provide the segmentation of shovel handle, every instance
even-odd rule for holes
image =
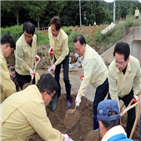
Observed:
[[[120,115],[121,117],[128,111],[134,107],[138,104],[138,102],[132,105],[127,107]]]

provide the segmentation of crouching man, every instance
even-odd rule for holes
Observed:
[[[37,132],[41,138],[47,141],[71,141],[71,137],[70,139],[67,134],[62,134],[57,130],[53,128],[47,116],[46,111],[46,107],[50,102],[53,98],[55,92],[58,88],[58,85],[56,81],[52,76],[51,74],[43,74],[36,85],[34,85],[28,86],[25,90],[15,93],[7,98],[1,105],[1,140],[11,140],[24,141],[28,139],[35,132]]]
[[[132,141],[131,139],[127,138],[126,132],[125,131],[121,125],[120,124],[120,115],[117,101],[113,100],[106,100],[104,101],[103,101],[98,104],[97,113],[97,117],[99,124],[99,128],[102,139],[102,141]]]

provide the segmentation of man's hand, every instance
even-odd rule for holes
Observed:
[[[34,76],[34,71],[30,68],[30,74],[31,78],[33,74]]]
[[[84,74],[80,76],[80,81],[83,81],[84,77]]]
[[[51,68],[52,73],[54,74],[54,73],[56,66],[54,63],[53,66]]]
[[[139,98],[137,97],[139,96],[135,95],[132,97],[134,98],[133,102],[136,103],[137,103]]]
[[[50,56],[53,55],[53,48],[51,47],[50,46],[49,53]]]
[[[10,79],[13,80],[14,77],[11,73],[10,75]]]
[[[74,141],[66,134],[62,134],[62,133],[60,134],[64,137],[64,141]]]
[[[35,61],[39,61],[40,59],[40,58],[37,54],[35,57]]]
[[[78,108],[81,102],[81,97],[79,95],[78,93],[75,101],[75,104]]]

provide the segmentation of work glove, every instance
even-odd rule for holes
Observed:
[[[74,141],[66,134],[62,134],[62,133],[60,134],[64,137],[64,141]]]
[[[30,67],[30,74],[31,78],[33,74],[35,77],[35,73]]]
[[[139,98],[137,97],[139,96],[135,95],[132,97],[134,98],[133,102],[136,103],[137,103]]]
[[[51,72],[52,70],[54,72],[56,67],[55,62],[51,68]]]
[[[53,48],[51,47],[50,46],[49,53],[50,56],[53,55]]]
[[[40,59],[40,58],[37,54],[35,57],[35,61],[39,61]]]
[[[78,93],[77,96],[75,100],[75,105],[78,107],[80,105],[81,101],[81,98]]]
[[[80,76],[80,81],[83,81],[84,77],[84,74]]]

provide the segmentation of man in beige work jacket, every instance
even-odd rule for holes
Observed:
[[[136,7],[135,14],[135,18],[138,19],[140,14],[138,7]]]
[[[0,107],[1,109],[1,140],[4,141],[12,140],[13,141],[25,141],[30,138],[33,133],[37,132],[38,134],[43,140],[48,141],[71,141],[67,134],[62,134],[57,130],[53,128],[48,117],[47,116],[46,111],[46,107],[50,102],[50,101],[54,99],[54,94],[56,89],[57,90],[58,89],[58,85],[56,81],[51,74],[43,74],[37,83],[37,85],[33,85],[29,86],[25,89],[22,91],[13,94],[9,97],[2,103]]]
[[[94,97],[93,105],[94,123],[94,130],[98,128],[97,111],[97,109],[98,103],[104,99],[108,91],[108,81],[107,77],[108,75],[107,68],[102,59],[94,49],[92,48],[87,44],[86,43],[85,39],[83,35],[77,35],[74,39],[74,43],[75,49],[79,56],[83,56],[83,62],[82,66],[84,70],[84,76],[83,81],[81,81],[80,89],[79,90],[75,101],[75,105],[78,107],[81,101],[81,97],[86,95],[85,94],[85,93],[90,82],[96,89],[95,98]]]
[[[61,94],[61,88],[59,80],[60,79],[60,75],[61,65],[63,65],[63,78],[65,83],[66,93],[67,105],[69,109],[71,105],[70,99],[71,87],[71,86],[69,78],[69,55],[68,40],[68,36],[61,28],[61,23],[59,17],[56,16],[52,18],[50,22],[51,25],[48,30],[49,39],[51,47],[50,50],[50,56],[51,54],[52,49],[53,51],[55,60],[53,65],[52,68],[53,73],[54,71],[55,77],[55,78],[59,86],[58,90],[57,91],[57,97],[59,98]]]
[[[133,98],[134,94],[137,95],[138,95],[141,89],[141,72],[139,60],[134,57],[130,55],[130,49],[128,44],[124,42],[118,42],[115,46],[114,50],[114,54],[115,58],[111,63],[109,67],[108,77],[109,85],[109,91],[111,99],[116,100],[120,109],[119,100],[122,100],[124,103],[126,107],[127,107],[130,102]],[[128,111],[127,128],[126,126],[127,137],[129,137],[134,123],[135,117],[135,108],[132,108],[132,109]]]
[[[0,91],[1,95],[1,102],[3,102],[7,97],[16,92],[16,88],[14,82],[10,79],[10,75],[9,71],[7,67],[7,63],[5,58],[9,57],[12,52],[14,51],[15,47],[15,42],[11,36],[7,34],[6,34],[1,38],[0,47],[0,85],[1,93]]]
[[[15,58],[15,63],[16,75],[18,82],[19,85],[22,90],[25,83],[30,83],[32,75],[34,74],[33,70],[33,66],[35,61],[35,56],[39,57],[38,58],[40,57],[36,55],[37,53],[36,45],[37,41],[37,36],[34,34],[35,30],[35,26],[30,22],[25,22],[23,26],[23,32],[24,32],[21,36],[16,43]]]

